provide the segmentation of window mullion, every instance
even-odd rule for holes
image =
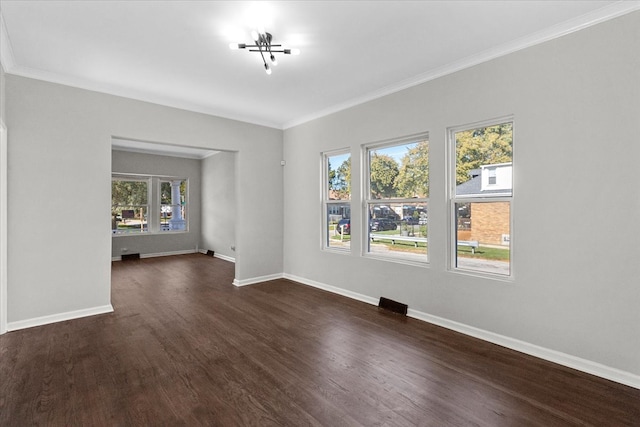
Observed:
[[[150,192],[148,214],[148,221],[149,231],[152,233],[157,233],[159,230],[159,211],[160,199],[159,178],[155,177],[152,177],[149,179],[150,183]]]

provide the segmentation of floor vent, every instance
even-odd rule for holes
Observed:
[[[140,259],[140,254],[138,253],[132,253],[130,254],[124,254],[121,256],[121,260],[123,261],[138,260]]]
[[[207,250],[206,255],[209,256],[214,257],[214,253],[215,254],[213,250]]]
[[[406,316],[408,308],[408,305],[404,304],[382,297],[380,299],[378,307]]]

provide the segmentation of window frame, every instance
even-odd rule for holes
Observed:
[[[158,209],[155,213],[156,217],[153,219],[158,222],[157,227],[158,228],[157,232],[161,234],[169,232],[174,233],[185,232],[189,232],[189,222],[188,218],[189,214],[189,204],[188,200],[189,186],[189,181],[187,178],[160,176],[155,176],[151,179],[157,179],[157,191]],[[163,229],[162,225],[162,206],[177,206],[173,204],[162,204],[162,183],[168,183],[171,185],[171,181],[184,181],[185,183],[184,206],[181,202],[179,205],[184,213],[183,214],[183,219],[185,222],[185,230],[179,230]]]
[[[353,171],[353,157],[350,148],[339,149],[321,152],[321,178],[322,176],[321,190],[321,249],[327,251],[334,251],[338,253],[351,253],[351,242],[348,247],[344,247],[330,246],[330,235],[328,226],[329,222],[328,211],[330,205],[340,205],[349,204],[350,218],[353,211],[352,200],[352,191],[349,192],[349,199],[331,200],[329,196],[329,166],[328,162],[330,157],[334,157],[346,154],[351,161]],[[351,225],[350,230],[350,243],[352,240],[353,228]],[[353,188],[353,174],[351,177],[351,188]]]
[[[398,255],[384,255],[370,251],[371,238],[370,235],[370,205],[383,204],[425,204],[428,210],[430,197],[431,177],[429,167],[429,197],[423,198],[400,198],[372,199],[371,189],[370,151],[383,148],[426,141],[430,149],[429,131],[424,131],[419,133],[386,140],[363,144],[361,148],[362,182],[362,214],[361,218],[362,248],[361,252],[363,257],[376,259],[415,266],[426,267],[430,267],[429,246],[429,221],[427,218],[427,252],[423,260],[412,259]],[[429,162],[431,159],[431,151],[429,148]]]
[[[136,236],[161,235],[188,233],[190,221],[189,220],[189,198],[190,184],[188,178],[175,176],[128,173],[121,173],[113,172],[111,176],[111,181],[138,181],[147,183],[147,230],[143,232],[119,233],[115,232],[113,228],[111,230],[111,237]],[[178,230],[162,229],[161,224],[161,212],[162,208],[161,195],[161,183],[176,180],[184,181],[186,183],[184,209],[184,214],[185,226],[184,230]]]
[[[501,117],[447,128],[448,158],[447,164],[448,190],[448,235],[448,256],[447,263],[448,271],[455,273],[504,281],[513,282],[515,277],[514,246],[514,210],[515,179],[513,168],[515,161],[515,119],[513,115]],[[511,164],[512,183],[511,192],[456,196],[456,190],[457,155],[455,133],[499,125],[511,122],[512,127]],[[457,240],[457,234],[458,230],[456,204],[467,203],[495,203],[498,202],[507,202],[509,206],[509,275],[458,267]]]

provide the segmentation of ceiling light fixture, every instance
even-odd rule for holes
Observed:
[[[260,28],[258,31],[252,31],[252,37],[254,40],[255,44],[232,43],[228,46],[233,50],[242,49],[249,49],[250,52],[257,52],[261,55],[266,73],[270,75],[272,71],[265,58],[265,54],[268,55],[272,65],[277,65],[278,63],[274,53],[282,53],[288,55],[298,55],[301,51],[298,49],[285,49],[279,44],[272,44],[272,35]]]

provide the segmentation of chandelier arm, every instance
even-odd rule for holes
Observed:
[[[252,31],[252,37],[255,44],[250,44],[230,43],[229,47],[232,49],[246,49],[251,52],[259,52],[263,61],[263,64],[267,74],[271,74],[271,70],[265,58],[264,53],[268,53],[271,61],[273,65],[277,65],[277,61],[274,54],[277,53],[281,53],[286,55],[291,54],[298,54],[299,50],[295,49],[296,53],[292,52],[294,49],[284,49],[281,44],[272,44],[271,42],[273,38],[271,34],[262,29],[258,31]]]
[[[259,51],[261,55],[263,62],[266,68],[267,66],[267,65],[266,61],[264,57],[264,53],[262,52],[264,52],[261,48]]]

